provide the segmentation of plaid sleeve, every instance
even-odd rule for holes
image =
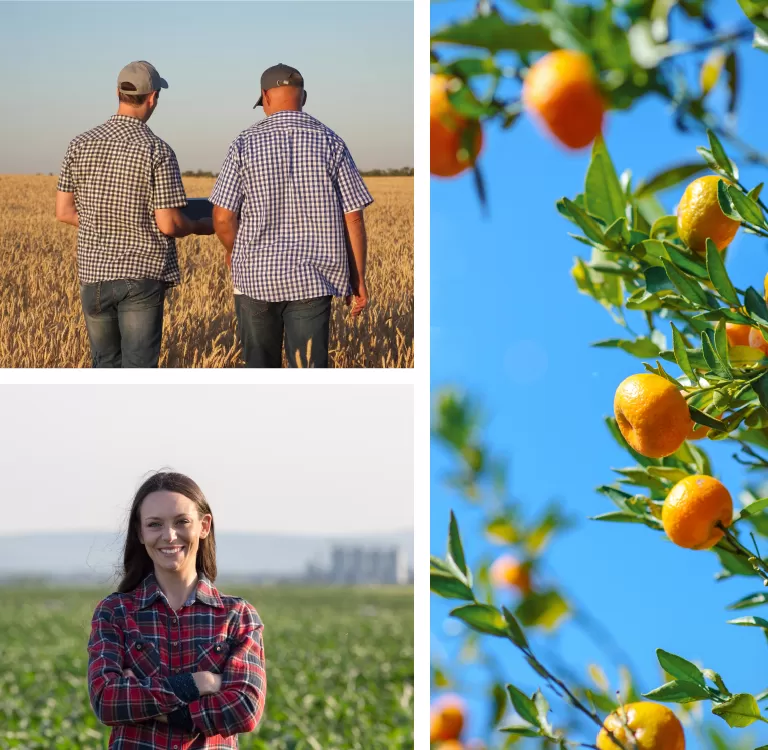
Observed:
[[[89,657],[88,670],[89,695],[92,708],[100,721],[107,725],[131,724],[164,714],[184,705],[167,679],[153,677],[142,679],[123,677],[124,649],[123,633],[114,623],[114,612],[109,597],[99,604],[94,614],[88,648]]]
[[[74,192],[75,187],[74,178],[72,171],[72,163],[74,152],[72,143],[70,142],[63,160],[57,186],[57,190],[63,192]]]
[[[243,201],[244,195],[243,183],[241,173],[241,162],[239,146],[237,140],[231,144],[209,199],[211,203],[237,213]]]
[[[344,144],[336,177],[336,187],[343,213],[347,213],[362,209],[374,202],[364,182],[346,145]]]
[[[153,155],[152,167],[153,177],[152,210],[182,207],[187,206],[187,200],[176,156],[173,150],[163,142]]]
[[[223,673],[221,690],[217,693],[203,696],[198,700],[190,703],[189,708],[195,730],[206,736],[226,736],[253,731],[262,717],[266,696],[266,679],[264,651],[262,634],[263,626],[256,612],[251,605],[243,601],[240,613],[240,621],[234,638],[235,644],[231,651]]]

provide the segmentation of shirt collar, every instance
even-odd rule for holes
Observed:
[[[183,605],[188,606],[198,601],[214,608],[225,608],[216,587],[204,576],[200,576],[196,587],[189,599]],[[138,608],[143,609],[149,606],[160,596],[166,598],[156,580],[154,574],[150,573],[145,578],[137,589],[135,596]]]
[[[147,124],[139,119],[135,117],[125,115],[115,114],[110,117],[109,122],[122,123],[122,124],[137,125],[143,128],[149,129]]]

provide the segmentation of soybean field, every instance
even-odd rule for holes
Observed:
[[[365,750],[413,748],[413,587],[351,588],[246,587],[223,585],[219,590],[246,598],[255,606],[265,624],[264,637],[268,683],[267,708],[257,732],[239,736],[241,749],[332,750],[336,748]],[[22,748],[32,750],[72,750],[106,748],[110,729],[98,723],[89,706],[86,680],[88,635],[94,606],[109,590],[5,585],[0,592],[0,748]]]

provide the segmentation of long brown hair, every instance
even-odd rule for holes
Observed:
[[[178,493],[190,499],[195,505],[200,516],[213,513],[200,487],[190,478],[182,474],[174,472],[157,472],[148,478],[139,488],[133,500],[129,515],[128,526],[124,548],[121,578],[117,591],[124,593],[134,590],[148,574],[154,571],[153,563],[140,539],[140,508],[143,501],[149,494],[158,491],[168,491]],[[199,541],[196,559],[197,572],[213,582],[217,574],[215,537],[212,517],[209,534]]]

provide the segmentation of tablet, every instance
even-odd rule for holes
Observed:
[[[187,206],[180,209],[188,219],[195,220],[206,218],[212,218],[212,211],[213,205],[207,198],[189,198]]]

